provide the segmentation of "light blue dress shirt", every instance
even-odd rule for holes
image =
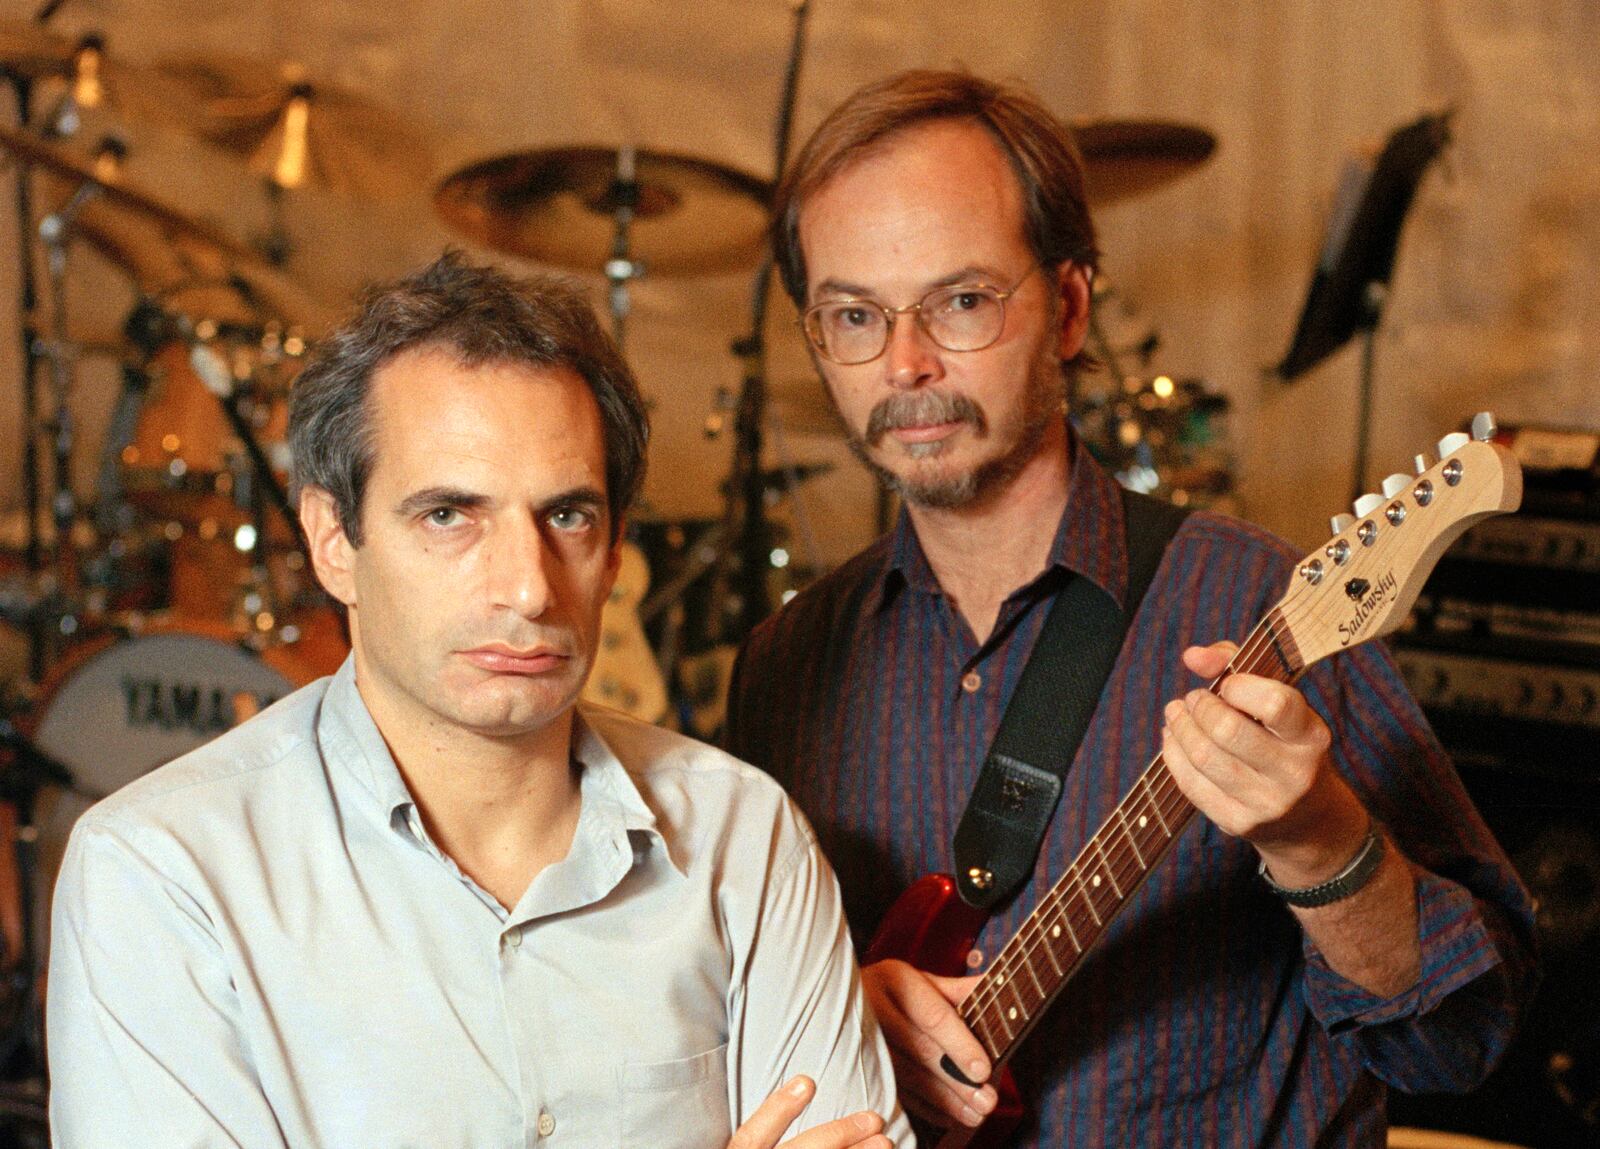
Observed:
[[[768,777],[712,748],[605,710],[581,711],[573,751],[581,768],[581,813],[569,857],[543,870],[509,913],[431,843],[391,755],[360,698],[349,661],[336,675],[304,688],[236,730],[131,784],[85,814],[73,832],[55,895],[48,1003],[52,1125],[57,1149],[217,1146],[247,1147],[717,1149],[768,1094],[797,1072],[815,1077],[819,1091],[795,1131],[864,1108],[884,1113],[898,1144],[912,1145],[883,1042],[862,998],[834,878],[803,818]]]

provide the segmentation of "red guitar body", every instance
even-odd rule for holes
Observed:
[[[974,947],[989,914],[962,901],[954,878],[945,874],[930,874],[913,883],[893,904],[877,930],[864,956],[863,964],[889,959],[902,960],[925,972],[943,976],[968,975],[967,956]],[[1002,1149],[1026,1112],[1009,1070],[1004,1069],[992,1080],[1000,1097],[996,1108],[976,1130],[957,1129],[946,1132],[936,1142],[937,1149]],[[919,1136],[919,1144],[931,1143]]]

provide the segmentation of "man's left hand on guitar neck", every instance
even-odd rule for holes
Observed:
[[[1343,873],[1365,848],[1372,818],[1330,759],[1331,733],[1297,688],[1268,678],[1236,673],[1224,680],[1217,694],[1200,687],[1167,705],[1161,752],[1174,780],[1193,805],[1223,831],[1252,843],[1277,886],[1298,890],[1316,886]],[[1332,970],[1373,993],[1390,997],[1415,985],[1420,966],[1414,879],[1409,864],[1390,842],[1370,879],[1353,893],[1322,906],[1291,909]],[[1222,672],[1237,649],[1231,642],[1187,649],[1182,657],[1189,670],[1209,681]]]

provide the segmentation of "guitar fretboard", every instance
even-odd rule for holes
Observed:
[[[1196,810],[1178,788],[1159,753],[1002,950],[961,1006],[962,1018],[984,1046],[995,1066],[1002,1065],[1073,973],[1109,923],[1167,851]],[[1288,682],[1297,677],[1304,663],[1277,607],[1257,625],[1221,675],[1208,686],[1214,693],[1231,673],[1243,672]]]

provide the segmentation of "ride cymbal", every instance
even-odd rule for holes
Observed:
[[[1155,120],[1101,118],[1075,120],[1071,127],[1085,163],[1087,201],[1093,206],[1103,206],[1145,194],[1187,175],[1206,162],[1215,151],[1217,140],[1211,132],[1196,125]]]
[[[759,258],[764,242],[771,185],[746,172],[698,158],[639,149],[633,152],[633,196],[619,195],[617,150],[589,145],[518,152],[476,162],[445,178],[433,197],[437,213],[461,234],[492,249],[574,270],[597,271],[612,257],[617,208],[628,198],[633,200],[629,234],[630,258],[658,276],[718,273],[749,266]]]

